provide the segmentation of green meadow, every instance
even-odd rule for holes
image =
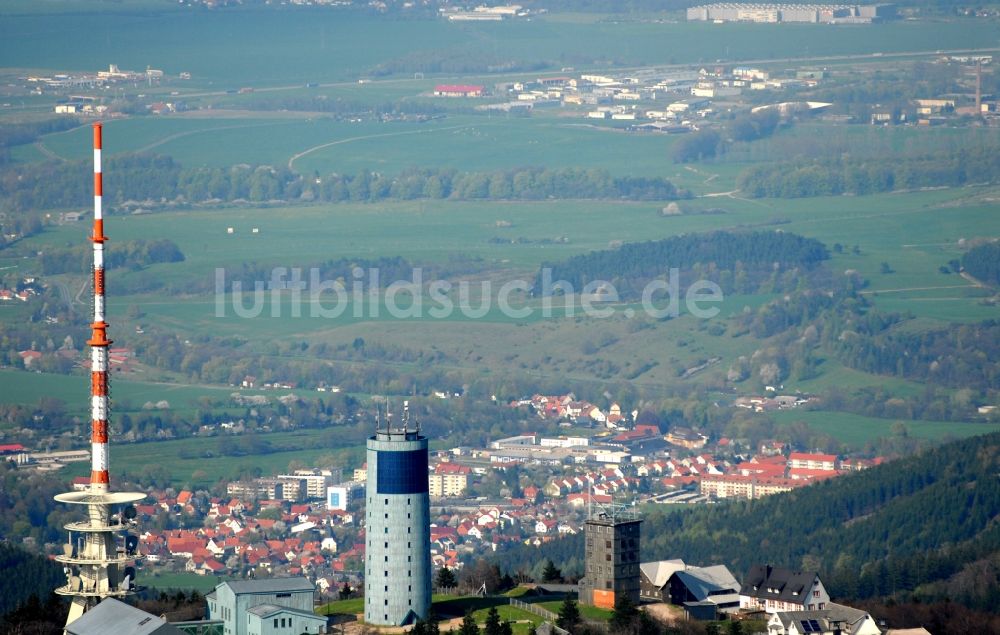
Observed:
[[[285,168],[290,161],[294,170],[303,174],[356,173],[363,169],[393,174],[415,167],[449,168],[464,171],[485,171],[529,166],[603,168],[617,176],[668,176],[698,185],[697,174],[679,169],[670,162],[670,149],[678,137],[628,133],[612,127],[588,125],[581,120],[551,117],[518,118],[459,115],[430,122],[348,122],[321,115],[314,117],[259,117],[249,113],[239,118],[140,117],[106,122],[103,138],[110,154],[144,151],[171,156],[185,167],[266,164]],[[45,148],[63,159],[88,159],[90,129],[86,127],[47,136],[42,142]]]
[[[61,375],[20,371],[9,369],[0,369],[0,384],[3,388],[4,400],[22,403],[34,403],[43,398],[59,399],[70,405],[79,404],[81,411],[85,410],[87,397],[90,393],[89,378],[82,375]],[[185,385],[171,382],[151,382],[115,378],[114,383],[116,404],[120,407],[131,405],[125,410],[138,409],[148,401],[166,400],[174,407],[185,409],[194,408],[201,397],[215,400],[226,399],[234,389],[230,387]]]
[[[226,578],[188,573],[162,572],[153,565],[148,564],[138,571],[138,577],[140,585],[161,591],[182,590],[189,592],[193,590],[205,595],[210,592]]]
[[[904,424],[907,435],[916,438],[937,441],[962,438],[989,433],[1000,429],[1000,424],[990,423],[920,421],[889,419],[881,419],[847,413],[822,411],[806,411],[797,409],[776,412],[771,415],[780,424],[790,424],[796,422],[803,422],[816,431],[828,435],[853,448],[861,448],[867,443],[876,439],[893,436],[892,426],[899,422]]]
[[[261,454],[236,456],[223,453],[223,448],[234,443],[240,438],[227,435],[212,437],[195,437],[183,439],[129,444],[117,443],[112,450],[112,479],[124,473],[136,474],[152,467],[164,469],[173,487],[208,488],[224,480],[234,480],[251,473],[276,474],[288,470],[290,463],[296,461],[309,465],[321,456],[334,456],[338,465],[360,465],[363,460],[364,448],[358,436],[345,434],[343,430],[331,428],[326,430],[309,429],[286,432],[260,433],[257,438],[271,445],[273,451]],[[72,463],[61,472],[67,479],[88,474],[90,467],[85,463]]]
[[[186,256],[185,263],[155,265],[141,272],[114,272],[114,277],[155,276],[172,284],[194,279],[203,287],[214,288],[215,269],[252,261],[274,266],[305,267],[331,259],[401,256],[417,264],[443,262],[456,255],[479,259],[490,269],[511,270],[511,276],[531,277],[540,264],[607,247],[614,241],[628,242],[663,238],[681,233],[750,226],[779,228],[845,247],[841,253],[834,253],[830,265],[836,273],[855,270],[871,282],[865,293],[878,305],[940,320],[965,321],[996,317],[997,309],[981,302],[987,293],[955,274],[941,273],[940,267],[961,255],[959,240],[1000,234],[1000,219],[993,204],[965,198],[984,188],[959,189],[871,196],[780,200],[748,200],[725,197],[708,198],[682,203],[689,213],[665,218],[659,214],[660,204],[598,201],[505,202],[425,201],[179,211],[110,218],[107,231],[114,241],[157,237],[174,239]],[[202,295],[178,303],[173,299],[112,296],[113,304],[163,304],[166,312],[189,318],[189,310],[215,315],[215,299]],[[86,232],[83,225],[56,227],[26,242],[32,246],[76,244]],[[710,207],[725,213],[699,214]],[[187,301],[202,308],[182,308]]]

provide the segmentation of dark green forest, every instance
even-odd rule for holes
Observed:
[[[994,610],[1000,600],[1000,528],[995,519],[1000,506],[1000,432],[952,443],[859,473],[764,499],[682,509],[652,506],[644,511],[642,561],[678,558],[697,565],[726,564],[739,579],[753,564],[766,563],[798,569],[818,570],[832,597],[850,601],[867,598],[889,598],[927,602],[947,599],[975,609]],[[567,560],[581,557],[584,537],[577,535],[535,548],[518,546],[503,552],[498,560],[511,571],[527,570],[540,558],[550,558],[565,569]]]
[[[6,616],[15,609],[26,603],[31,596],[35,596],[35,600],[49,597],[51,590],[66,583],[66,579],[59,565],[42,556],[31,553],[6,542],[0,542],[0,569],[4,575],[0,577],[0,616]],[[6,620],[0,617],[0,627]]]
[[[667,274],[669,268],[678,268],[682,278],[706,276],[718,283],[724,291],[752,292],[766,281],[777,282],[776,274],[792,270],[813,270],[829,257],[826,247],[819,241],[783,231],[718,231],[706,233],[682,235],[661,240],[626,244],[617,249],[597,251],[572,257],[560,263],[545,262],[535,279],[535,289],[542,289],[543,270],[550,269],[552,281],[565,280],[579,290],[592,281],[602,280],[614,283],[618,291],[627,297],[640,291],[644,282]],[[776,292],[788,289],[772,284],[772,290]],[[786,280],[794,290],[797,279]]]
[[[1000,242],[989,242],[972,248],[963,255],[961,261],[962,268],[971,275],[984,283],[992,285],[1000,285]]]

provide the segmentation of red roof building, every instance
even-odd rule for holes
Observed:
[[[452,97],[482,97],[484,94],[484,87],[480,85],[455,85],[444,84],[435,86],[433,96]]]

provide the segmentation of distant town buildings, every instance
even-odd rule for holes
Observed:
[[[441,9],[441,14],[448,20],[454,22],[465,22],[469,21],[480,22],[495,22],[516,17],[522,17],[528,15],[521,5],[513,4],[514,5],[479,6],[470,11],[458,10],[446,7]]]
[[[471,471],[470,467],[449,462],[438,464],[433,473],[429,475],[429,493],[431,497],[455,497],[463,495],[468,485],[468,481]]]
[[[441,84],[434,87],[433,96],[446,97],[482,97],[484,94],[484,86],[480,85],[453,85]]]
[[[766,23],[793,22],[839,24],[861,24],[896,18],[896,7],[891,4],[863,5],[851,5],[831,4],[827,5],[787,4],[718,3],[687,8],[687,21],[704,21],[725,22],[736,21]]]

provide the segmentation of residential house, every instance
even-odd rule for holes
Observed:
[[[773,614],[767,624],[767,635],[880,635],[881,631],[872,616],[865,611],[851,607],[830,602],[825,609],[809,611],[784,611]]]
[[[746,575],[739,592],[741,609],[756,610],[763,610],[769,613],[776,613],[780,611],[810,611],[826,609],[830,598],[816,572],[802,572],[769,565],[754,565]]]

